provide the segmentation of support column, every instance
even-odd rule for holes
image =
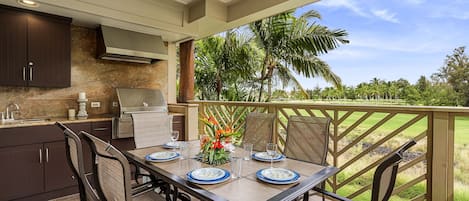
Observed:
[[[189,40],[180,44],[180,70],[179,91],[179,95],[178,102],[186,103],[191,100],[194,100],[194,78],[195,74],[194,61],[194,44],[193,40]]]
[[[453,164],[452,166],[453,157],[451,149],[454,149],[454,140],[452,143],[454,132],[454,119],[451,118],[448,112],[433,112],[433,132],[430,141],[432,149],[431,183],[431,200],[435,200],[442,201],[452,200],[453,195],[452,184],[453,180],[452,173]]]
[[[167,100],[168,104],[173,104],[177,103],[176,97],[177,95],[176,79],[177,65],[177,61],[176,44],[174,43],[168,43],[168,78],[167,76],[168,82],[168,95]]]

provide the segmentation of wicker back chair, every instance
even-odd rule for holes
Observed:
[[[325,165],[328,150],[329,134],[329,128],[331,120],[328,118],[316,117],[290,116],[289,120],[288,120],[286,144],[285,148],[284,153],[286,157],[294,159],[308,162],[320,165]]]
[[[275,114],[269,113],[260,113],[254,112],[247,115],[245,122],[245,127],[243,141],[242,143],[249,143],[253,144],[253,151],[265,151],[266,144],[272,142],[273,138],[274,128]]]
[[[137,149],[142,148],[153,146],[161,145],[169,141],[172,128],[172,122],[173,116],[166,113],[148,113],[132,114],[134,133],[134,138],[135,144]]]
[[[83,154],[83,150],[82,143],[80,138],[77,134],[67,127],[61,123],[57,122],[56,121],[55,125],[62,129],[65,137],[65,141],[67,161],[75,176],[77,178],[80,192],[80,200],[96,201],[100,199],[99,198],[88,179],[88,174],[85,173]]]
[[[128,161],[124,155],[120,151],[110,144],[105,142],[98,138],[81,130],[81,133],[90,145],[94,154],[94,160],[96,160],[96,164],[94,164],[94,170],[96,173],[96,181],[100,187],[98,193],[103,200],[117,200],[121,201],[142,200],[165,200],[160,196],[152,191],[148,191],[144,194],[138,194],[138,196],[133,196],[131,183],[130,166]]]

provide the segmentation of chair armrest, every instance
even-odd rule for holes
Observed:
[[[316,187],[314,187],[313,190],[325,195],[329,197],[331,197],[337,200],[344,201],[352,201],[352,200],[338,195],[334,193],[326,191],[320,188]]]

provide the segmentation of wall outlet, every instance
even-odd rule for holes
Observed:
[[[100,102],[91,102],[91,108],[97,108],[101,107],[101,106]]]
[[[114,101],[112,103],[112,107],[118,107],[118,102]]]

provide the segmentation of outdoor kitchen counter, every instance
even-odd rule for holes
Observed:
[[[26,121],[20,122],[22,121],[8,122],[1,122],[0,120],[0,129],[3,128],[24,127],[33,126],[37,126],[52,125],[56,122],[60,122],[65,124],[72,123],[77,123],[96,122],[107,121],[111,121],[113,117],[114,116],[109,114],[107,115],[99,115],[89,116],[86,118],[75,118],[71,119],[64,117],[42,118],[38,118],[41,119],[46,119],[42,121]],[[184,116],[184,114],[180,113],[171,113],[171,112],[168,114],[175,116]]]

